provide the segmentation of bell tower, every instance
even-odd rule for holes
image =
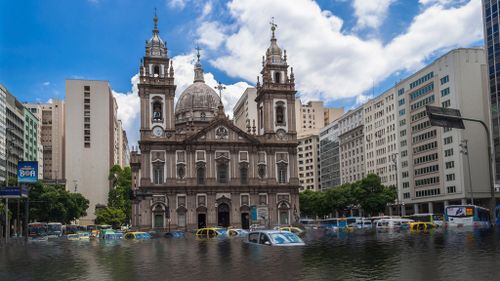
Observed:
[[[155,12],[153,34],[149,40],[146,39],[145,54],[141,61],[139,71],[140,75],[138,87],[140,99],[141,111],[141,124],[140,128],[141,136],[141,140],[145,137],[161,138],[168,134],[175,132],[174,105],[174,101],[176,86],[174,83],[174,72],[172,62],[168,56],[166,44],[159,36],[158,23],[158,18]]]
[[[262,135],[273,134],[283,135],[284,134],[296,134],[295,105],[295,89],[293,67],[288,74],[288,68],[286,50],[282,51],[278,45],[275,35],[277,25],[271,20],[271,36],[270,45],[266,52],[266,55],[262,57],[262,66],[261,77],[257,76],[257,95],[256,99],[258,116],[258,134]],[[262,83],[259,81],[262,77]]]

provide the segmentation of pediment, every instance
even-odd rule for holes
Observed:
[[[226,118],[218,118],[213,121],[206,127],[200,131],[195,134],[188,137],[185,141],[186,143],[207,142],[218,142],[225,143],[229,142],[234,143],[248,143],[257,144],[260,142],[255,137],[245,132],[236,126],[229,120]]]

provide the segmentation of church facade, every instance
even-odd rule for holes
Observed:
[[[174,107],[174,99],[176,92],[174,67],[168,55],[166,44],[160,37],[155,15],[153,35],[146,43],[146,50],[140,66],[140,81],[138,85],[141,109],[139,151],[132,151],[131,158],[133,185],[132,226],[139,229],[192,229],[215,226],[248,228],[255,223],[271,227],[277,225],[289,225],[299,222],[299,183],[297,171],[297,146],[295,116],[295,93],[293,69],[288,69],[286,53],[277,44],[275,33],[276,27],[273,23],[271,41],[262,62],[262,70],[256,86],[258,121],[248,122],[246,132],[240,129],[226,116],[221,98],[223,87],[219,84],[218,93],[204,82],[203,71],[199,56],[194,68],[194,82],[181,93]]]

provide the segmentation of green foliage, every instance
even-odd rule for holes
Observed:
[[[70,221],[74,220],[86,215],[86,211],[89,206],[89,201],[80,194],[67,192],[64,187],[60,185],[46,185],[39,182],[31,186],[29,195],[30,201],[30,220],[33,220],[47,222],[53,222],[70,223]]]
[[[367,177],[357,182],[345,184],[335,188],[329,189],[325,192],[315,192],[308,190],[299,194],[300,205],[302,214],[309,217],[320,217],[337,212],[344,215],[348,209],[357,206],[364,210],[365,214],[376,214],[384,211],[388,203],[394,202],[397,195],[397,190],[393,187],[387,187],[382,185],[379,176],[370,173]]]
[[[121,210],[124,215],[124,219],[120,222],[125,224],[130,221],[131,213],[131,200],[132,172],[130,167],[120,168],[122,167],[118,165],[114,165],[110,171],[109,179],[112,183],[112,188],[109,193],[108,198],[108,207]]]
[[[95,219],[96,224],[105,224],[112,225],[114,228],[119,227],[126,218],[126,216],[122,209],[108,207],[106,208],[98,209],[96,212],[96,221]]]

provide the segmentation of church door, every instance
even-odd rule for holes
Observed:
[[[161,214],[155,213],[154,218],[154,227],[157,228],[162,228],[165,226],[163,225],[164,219],[163,214]]]
[[[250,227],[249,213],[241,213],[241,218],[242,228],[245,229],[249,229]]]
[[[199,230],[201,228],[205,228],[206,226],[206,215],[205,213],[201,213],[199,214],[198,215],[198,226]]]
[[[288,210],[281,210],[279,211],[280,219],[280,224],[283,225],[287,225],[291,224],[289,222]]]
[[[222,203],[218,205],[218,226],[227,227],[230,225],[230,209],[227,203]]]

